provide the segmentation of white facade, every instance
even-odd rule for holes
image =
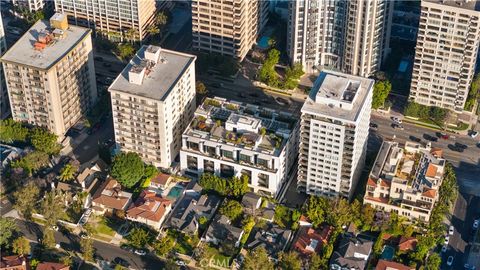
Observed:
[[[249,186],[253,191],[274,197],[287,179],[288,173],[294,164],[295,155],[297,151],[298,131],[297,121],[289,114],[257,107],[253,105],[230,102],[220,98],[215,98],[213,102],[207,100],[195,111],[195,117],[183,135],[182,149],[180,153],[180,164],[183,172],[199,176],[203,173],[211,173],[228,179],[233,176],[240,177],[247,174],[249,180]],[[227,125],[231,120],[239,116],[246,121],[238,121],[236,126]],[[252,125],[248,128],[242,127],[248,121]],[[214,119],[225,118],[219,122]],[[260,134],[265,129],[265,136]],[[276,120],[272,119],[273,115],[277,116]]]
[[[0,63],[0,119],[3,119],[7,117],[10,113],[10,107],[9,102],[8,93],[4,76],[3,69],[2,65]],[[3,26],[3,22],[1,12],[0,15],[0,58],[7,49],[5,34]]]
[[[136,152],[147,162],[163,168],[169,168],[179,152],[181,145],[181,135],[193,115],[195,108],[195,56],[168,50],[155,46],[150,45],[142,47],[109,88],[111,95],[113,116],[116,142],[122,151]],[[156,61],[148,58],[148,50],[159,52],[159,57]],[[137,76],[137,71],[143,74],[141,78]],[[133,82],[129,76],[134,75]]]
[[[101,32],[106,35],[120,39],[143,39],[148,35],[147,28],[154,23],[154,17],[157,10],[155,0],[116,0],[112,1],[92,0],[55,0],[55,11],[67,14],[70,22],[77,25],[91,28]]]
[[[390,26],[393,9],[393,1],[379,0],[355,0],[351,1],[341,0],[299,0],[290,2],[289,11],[289,18],[287,42],[287,51],[292,63],[301,63],[307,73],[312,73],[323,67],[340,70],[345,73],[367,77],[379,70],[382,62],[389,52]]]
[[[369,128],[371,104],[373,89],[373,80],[331,71],[323,71],[317,79],[302,109],[300,137],[300,142],[298,176],[298,189],[311,195],[340,196],[350,198],[354,190],[364,163]]]
[[[38,11],[44,8],[45,2],[44,0],[12,0],[12,3],[17,6],[25,8],[29,11],[32,12]]]
[[[431,1],[423,0],[421,4],[421,12],[410,92],[410,99],[424,105],[441,107],[459,112],[463,110],[474,75],[480,41],[480,6],[477,1]]]

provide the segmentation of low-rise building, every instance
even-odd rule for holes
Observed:
[[[133,205],[132,204],[126,213],[126,218],[133,221],[140,222],[159,230],[165,219],[165,218],[171,210],[172,203],[170,200],[163,198],[159,196],[154,192],[146,191],[144,190],[140,195]]]
[[[308,257],[315,253],[319,254],[322,249],[328,242],[333,231],[333,227],[326,225],[320,229],[316,230],[311,227],[307,226],[302,226],[297,234],[296,238],[293,243],[293,249],[297,251],[304,256]]]
[[[438,199],[438,190],[442,182],[443,178],[444,169],[446,162],[441,156],[441,151],[427,147],[421,147],[417,144],[407,142],[403,150],[397,142],[385,141],[382,145],[367,182],[366,192],[364,198],[364,204],[369,204],[377,209],[388,212],[394,212],[411,220],[419,219],[418,220],[428,222],[435,203]]]
[[[27,259],[22,255],[14,255],[12,256],[5,256],[1,257],[0,264],[0,270],[31,270],[30,265]]]
[[[106,212],[122,211],[126,211],[131,202],[132,193],[122,191],[120,184],[114,179],[110,178],[101,185],[93,197],[92,204],[94,212],[98,214],[103,214]]]
[[[46,262],[42,262],[37,265],[36,270],[68,270],[71,268],[67,265],[65,265],[61,263]]]
[[[215,245],[224,244],[227,242],[232,244],[234,247],[238,247],[240,245],[240,241],[244,233],[243,229],[236,227],[232,225],[230,220],[226,216],[218,214],[215,218],[213,222],[212,222],[202,238],[202,241],[215,244]]]
[[[194,118],[183,134],[182,141],[182,148],[180,152],[180,162],[182,171],[187,174],[197,176],[203,173],[211,173],[225,178],[247,176],[249,180],[249,187],[254,191],[270,196],[274,196],[286,180],[289,171],[294,165],[295,156],[297,152],[298,136],[298,121],[290,113],[282,112],[248,104],[230,101],[217,97],[213,99],[206,99],[202,105],[197,108]]]
[[[350,269],[361,270],[366,269],[367,263],[372,250],[373,245],[373,241],[367,239],[360,236],[354,236],[350,234],[344,234],[341,238],[336,249],[334,251],[330,259],[330,270],[337,270]]]
[[[376,267],[375,270],[412,270],[416,269],[414,267],[410,267],[399,263],[380,259],[378,262]]]
[[[242,204],[245,213],[252,216],[263,219],[272,223],[275,211],[275,204],[268,201],[262,201],[262,197],[255,193],[251,192],[247,192],[242,198],[241,204]]]
[[[172,178],[170,175],[162,173],[160,173],[152,178],[151,177],[149,188],[162,190],[168,187],[172,180]]]
[[[398,250],[402,252],[412,251],[415,250],[416,246],[419,240],[414,237],[409,237],[401,236],[398,243]]]
[[[269,223],[265,228],[256,228],[251,232],[249,237],[244,247],[245,248],[251,250],[261,247],[265,248],[270,258],[274,260],[278,259],[278,254],[285,250],[292,237],[292,232],[291,230],[280,228],[277,224]]]

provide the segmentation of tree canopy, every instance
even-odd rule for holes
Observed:
[[[153,244],[153,247],[156,253],[161,256],[165,256],[167,254],[172,251],[175,244],[175,239],[171,236],[167,234],[167,235],[161,238]]]
[[[87,261],[94,261],[94,258],[95,250],[93,246],[93,241],[92,239],[88,237],[89,238],[82,238],[80,241],[80,245],[83,259]]]
[[[131,230],[127,237],[128,244],[135,248],[139,249],[143,248],[151,241],[151,237],[150,233],[146,230],[138,227]]]
[[[34,151],[27,154],[23,157],[17,160],[13,161],[12,160],[11,167],[14,168],[21,168],[29,175],[47,165],[49,161],[49,157],[47,153],[38,151]]]
[[[22,236],[15,239],[12,244],[12,249],[14,253],[20,255],[29,254],[31,251],[30,243],[27,238],[26,238]]]
[[[34,210],[40,195],[40,190],[36,184],[32,182],[28,182],[25,186],[13,193],[14,201],[14,208],[19,212],[20,212],[25,219],[30,220],[32,216],[33,210]]]
[[[9,118],[4,120],[0,120],[0,142],[7,143],[11,143],[16,141],[19,142],[25,142],[27,138],[29,132],[28,128],[25,127],[19,122],[14,121],[12,118]]]
[[[293,67],[288,67],[286,70],[283,86],[283,88],[288,89],[293,89],[297,87],[299,82],[299,80],[304,73],[303,68],[301,63],[297,63],[292,66]]]
[[[391,83],[387,80],[382,80],[384,81],[377,81],[374,85],[372,101],[372,107],[373,109],[377,109],[383,107],[392,87]]]
[[[13,236],[14,234],[18,229],[17,225],[14,219],[12,218],[0,217],[0,247],[9,247]]]
[[[480,73],[477,73],[472,81],[470,88],[464,108],[467,111],[471,111],[478,100],[480,96]]]
[[[249,190],[248,185],[248,176],[244,175],[243,174],[241,178],[233,177],[230,179],[225,179],[209,173],[205,173],[200,176],[199,183],[206,191],[215,192],[222,196],[229,196],[239,198]]]
[[[241,204],[238,201],[234,200],[228,200],[225,204],[225,201],[221,206],[219,210],[219,212],[223,215],[227,216],[230,220],[235,220],[241,216],[243,212],[243,208]]]
[[[196,84],[196,90],[197,94],[204,95],[205,95],[209,92],[208,91],[204,83],[200,81],[197,81]]]
[[[58,136],[42,128],[35,128],[30,134],[30,140],[34,148],[39,151],[44,152],[50,155],[52,154],[56,154],[60,151],[60,147],[58,143],[57,142]]]
[[[41,203],[41,211],[46,221],[46,226],[51,226],[55,225],[60,218],[65,214],[65,206],[63,192],[58,189],[54,189],[51,191],[46,193]]]
[[[119,44],[116,49],[116,52],[119,57],[123,60],[127,60],[132,58],[134,56],[135,52],[135,48],[132,44],[128,43],[122,43],[124,44]],[[134,39],[135,34],[129,34],[126,36],[130,37],[127,39]]]
[[[260,81],[265,83],[270,86],[274,87],[278,87],[279,85],[279,80],[277,72],[275,71],[275,67],[277,64],[280,58],[280,53],[279,51],[275,49],[271,49],[268,54],[268,55],[259,71],[259,77]]]
[[[122,152],[115,157],[113,163],[111,171],[111,175],[123,186],[127,188],[130,188],[137,184],[142,178],[144,175],[144,164],[140,157],[135,153],[131,152],[125,153]]]
[[[244,270],[274,270],[274,265],[269,259],[267,252],[264,247],[260,247],[253,250],[250,250],[245,258],[244,262],[243,267]]]
[[[73,164],[68,163],[61,169],[59,177],[59,180],[65,182],[73,180],[77,171],[77,168],[72,165]]]
[[[293,251],[289,251],[291,252],[281,252],[279,255],[279,259],[278,266],[283,270],[295,270],[302,269],[302,262],[299,257],[297,252]]]
[[[404,113],[405,115],[418,118],[424,120],[430,119],[434,121],[439,125],[443,125],[443,123],[445,120],[447,116],[448,111],[447,109],[434,106],[431,107],[416,103],[412,101],[410,101],[405,108]]]

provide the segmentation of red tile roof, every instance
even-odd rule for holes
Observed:
[[[315,230],[310,227],[306,227],[300,230],[298,237],[293,246],[296,250],[305,255],[308,255],[316,252],[317,253],[321,251],[323,245],[327,243],[332,233],[333,229],[331,226],[325,226],[320,230]]]
[[[376,186],[377,185],[375,181],[371,178],[368,178],[367,185],[372,186]]]
[[[43,262],[38,264],[36,270],[69,270],[70,268],[70,267],[60,263],[47,262]]]
[[[388,199],[387,198],[377,197],[365,196],[365,199],[373,201],[375,201],[383,203],[388,203]]]
[[[123,192],[121,188],[119,183],[114,179],[110,179],[103,183],[102,185],[93,196],[93,201],[94,203],[102,205],[107,208],[120,210],[124,210],[130,200],[132,193]]]
[[[15,269],[30,270],[30,266],[27,260],[24,256],[20,255],[14,255],[12,256],[7,256],[1,257],[0,264],[0,269]]]
[[[376,270],[413,270],[416,268],[409,267],[399,263],[395,262],[388,261],[384,260],[380,259],[382,260],[379,260],[375,269]]]
[[[159,222],[166,212],[166,208],[171,205],[172,202],[170,200],[157,196],[155,192],[148,191],[144,190],[136,201],[135,204],[130,207],[127,211],[127,216],[134,219],[140,217],[157,222]]]
[[[398,246],[399,250],[402,251],[414,250],[417,244],[418,240],[414,237],[406,237],[402,236],[400,239]]]
[[[425,175],[427,176],[425,177],[435,177],[437,173],[437,167],[435,165],[431,164],[429,164]]]
[[[380,183],[381,186],[386,187],[390,187],[391,185],[392,184],[388,181],[381,180]]]
[[[432,148],[430,152],[430,153],[436,157],[441,157],[443,154],[443,150],[440,148]]]
[[[431,198],[435,198],[436,194],[436,190],[432,189],[425,189],[423,193],[422,192],[422,196],[423,196]]]
[[[151,183],[153,183],[161,185],[166,185],[171,177],[170,175],[162,173],[160,173],[151,179]]]

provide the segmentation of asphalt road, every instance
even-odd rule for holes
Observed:
[[[101,126],[99,130],[90,135],[73,150],[73,154],[78,161],[82,164],[93,159],[98,153],[98,143],[103,142],[110,139],[113,139],[114,135],[113,132],[113,124],[111,116],[108,116],[102,123],[101,121]]]
[[[477,140],[465,135],[455,135],[455,139],[451,139],[444,140],[439,138],[437,142],[432,142],[432,147],[437,147],[443,149],[444,158],[451,162],[455,169],[460,189],[460,192],[478,196],[480,193],[479,177],[480,173],[480,149],[476,146]],[[379,125],[379,129],[373,132],[379,135],[383,138],[391,138],[395,135],[397,141],[404,142],[411,139],[411,135],[422,140],[421,141],[425,143],[428,141],[423,138],[424,134],[436,137],[436,133],[437,131],[403,122],[404,130],[394,129],[390,126],[392,122],[390,118],[385,117],[373,114],[370,121]],[[454,144],[456,143],[460,143],[467,146],[463,153],[455,152],[448,148],[448,144]]]
[[[106,261],[111,262],[114,258],[119,257],[126,260],[130,265],[131,268],[136,269],[161,269],[164,267],[164,263],[156,257],[150,255],[140,256],[128,251],[122,249],[116,246],[94,240],[93,244],[96,251],[96,256]],[[43,229],[41,225],[20,220],[16,220],[19,228],[26,238],[30,239],[31,241],[36,242],[42,237],[43,233],[42,234]],[[55,239],[58,244],[60,244],[61,248],[68,251],[80,252],[79,239],[78,235],[64,234],[61,232],[55,232]]]

